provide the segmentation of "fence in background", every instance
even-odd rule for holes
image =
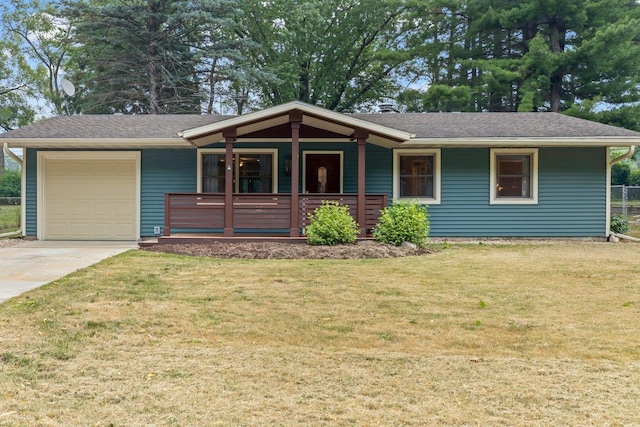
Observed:
[[[615,185],[611,187],[611,215],[622,215],[631,223],[640,223],[640,186],[635,186]]]
[[[21,203],[21,198],[19,197],[0,197],[0,206],[5,205],[20,205]]]

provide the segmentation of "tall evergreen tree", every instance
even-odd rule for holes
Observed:
[[[76,31],[75,38],[77,45],[70,53],[73,60],[73,79],[82,86],[75,106],[85,112],[148,114],[200,112],[202,103],[207,95],[204,89],[204,79],[212,70],[213,61],[206,60],[223,51],[226,56],[235,52],[225,38],[225,26],[234,24],[235,0],[133,0],[125,2],[116,0],[88,0],[83,2],[67,1],[66,13],[74,23]]]
[[[571,107],[574,103],[597,98],[610,104],[618,104],[637,101],[640,81],[640,4],[632,0],[432,0],[429,5],[443,17],[429,27],[429,31],[423,38],[413,38],[412,43],[422,44],[425,60],[417,60],[416,76],[422,77],[429,87],[425,92],[408,91],[399,98],[411,109],[433,110],[454,108],[469,111],[562,111]],[[428,74],[423,74],[424,67],[429,67]],[[434,58],[434,45],[439,47]],[[444,27],[446,32],[434,30]]]

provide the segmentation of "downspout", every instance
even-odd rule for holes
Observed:
[[[635,146],[631,145],[633,146],[630,146],[628,152],[623,154],[619,156],[614,159],[610,160],[609,166],[613,166],[613,165],[629,158],[633,156],[635,152]]]
[[[607,213],[606,217],[607,239],[609,239],[613,236],[620,238],[629,238],[629,240],[634,239],[631,237],[617,234],[610,231],[611,204],[611,167],[616,164],[633,156],[635,152],[635,146],[633,145],[629,147],[627,152],[609,161],[607,171]]]
[[[4,152],[15,161],[22,167],[22,163],[23,163],[22,159],[19,157],[9,149],[8,144],[7,142],[4,142]]]
[[[24,236],[26,227],[26,204],[25,191],[26,173],[23,160],[10,150],[7,142],[4,142],[3,147],[4,152],[11,158],[19,164],[21,171],[21,222],[20,227],[22,236]]]

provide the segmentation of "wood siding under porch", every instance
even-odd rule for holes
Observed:
[[[231,227],[225,223],[225,193],[166,193],[165,200],[164,236],[170,236],[176,229],[183,232],[220,233],[225,229],[233,228],[234,232],[280,233],[288,237],[291,226],[292,194],[259,194],[233,193],[233,223]],[[299,194],[298,199],[298,226],[303,229],[309,224],[308,215],[321,205],[324,200],[336,201],[343,205],[347,205],[355,221],[358,217],[358,194]],[[365,224],[358,224],[370,233],[376,225],[381,211],[388,203],[388,194],[367,194],[365,200]]]

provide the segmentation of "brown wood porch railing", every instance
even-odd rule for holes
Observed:
[[[165,213],[164,236],[170,235],[172,230],[180,229],[187,230],[200,230],[204,232],[224,229],[224,193],[165,193]],[[234,193],[233,198],[233,228],[238,231],[245,229],[290,229],[291,194],[258,194]],[[308,225],[308,214],[321,205],[323,200],[335,200],[344,205],[348,205],[351,214],[356,220],[357,216],[357,194],[299,194],[299,225],[302,229]],[[375,225],[379,217],[380,210],[387,206],[388,198],[387,194],[367,194],[365,200],[365,228],[371,230]]]

